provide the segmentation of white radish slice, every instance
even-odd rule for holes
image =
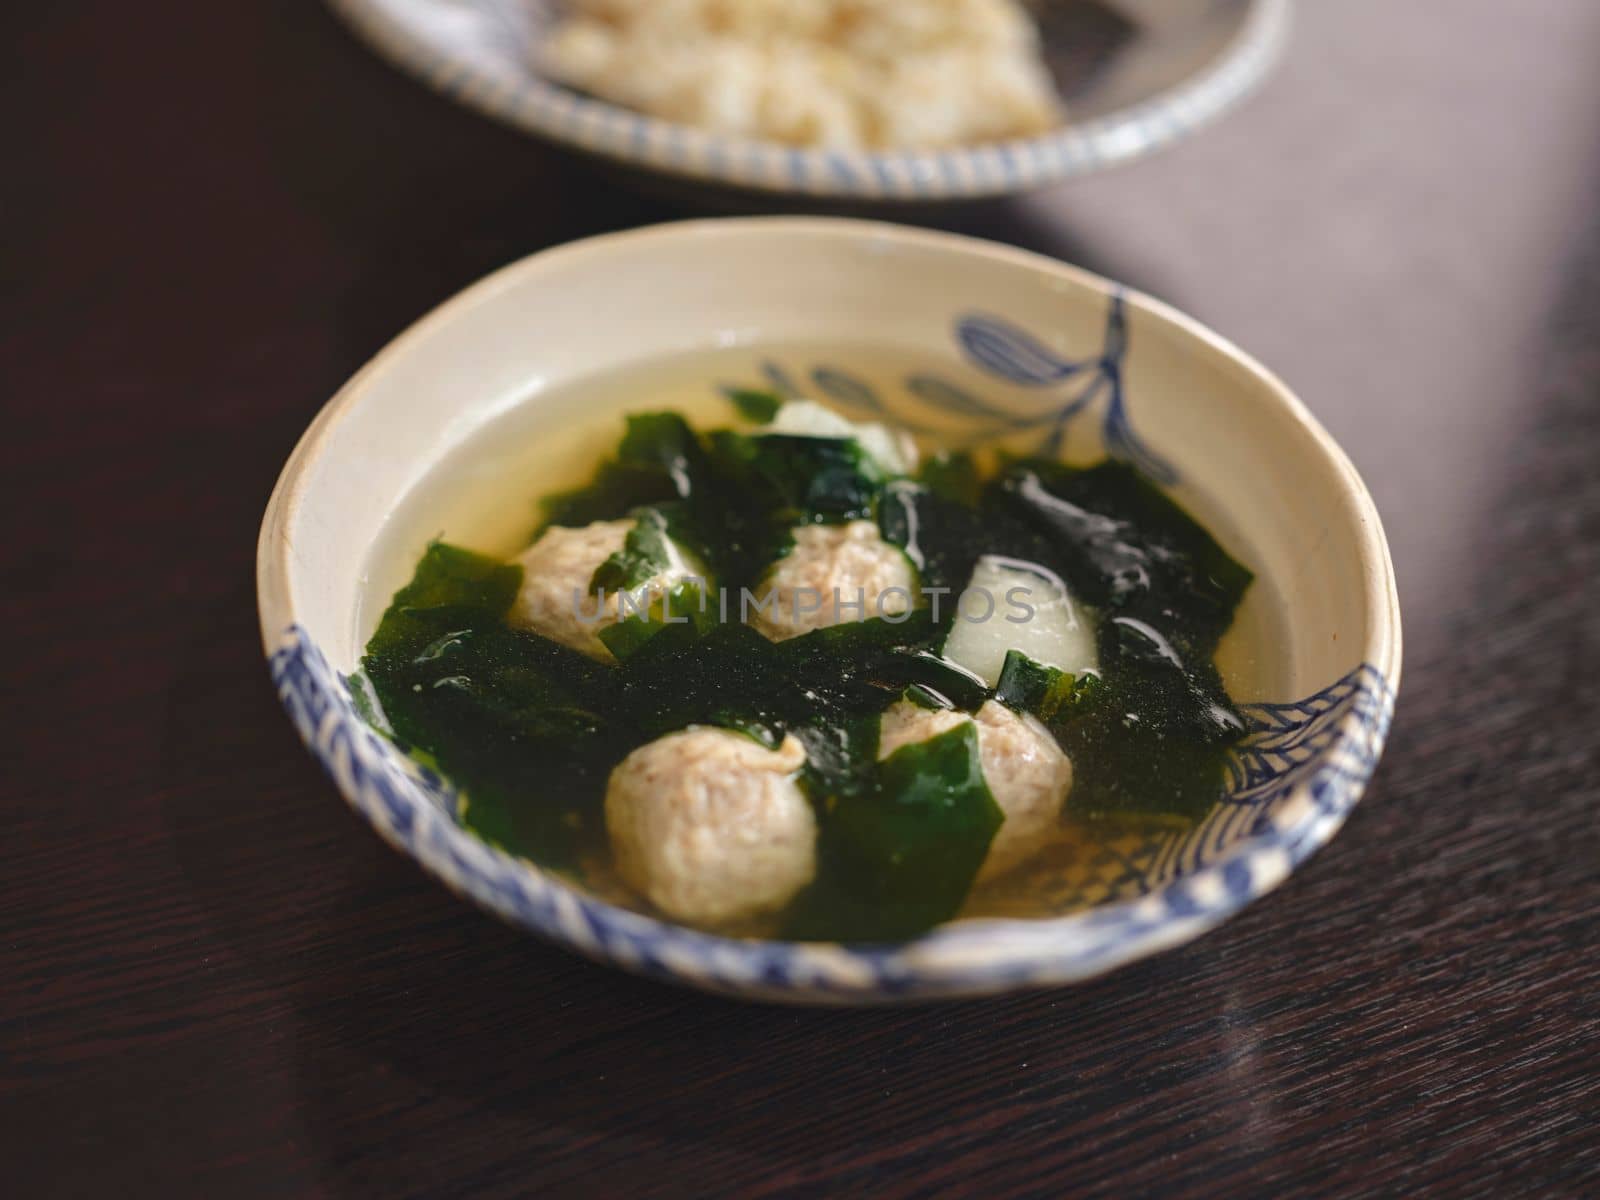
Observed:
[[[792,400],[784,402],[772,420],[761,432],[797,436],[852,439],[889,474],[908,475],[914,471],[918,457],[914,442],[903,434],[897,434],[879,423],[857,423],[816,402],[808,400]]]
[[[1038,565],[997,555],[980,557],[958,605],[956,618],[942,650],[944,658],[983,678],[993,688],[998,682],[1007,653],[1014,648],[1038,663],[1072,674],[1099,673],[1095,628],[1087,610],[1074,602],[1060,576]]]

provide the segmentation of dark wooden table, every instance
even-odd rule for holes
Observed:
[[[1278,892],[1199,942],[1074,990],[907,1011],[795,1011],[722,1002],[588,966],[457,903],[359,825],[297,744],[269,689],[256,640],[252,571],[255,529],[272,481],[303,426],[342,380],[408,321],[493,266],[567,238],[678,215],[611,187],[557,154],[446,105],[374,60],[315,4],[86,1],[10,12],[0,79],[0,378],[6,403],[4,879],[0,894],[0,1165],[8,1195],[661,1195],[1590,1194],[1600,1193],[1600,968],[1600,734],[1600,9],[1589,0],[1358,0],[1306,5],[1285,66],[1258,99],[1220,127],[1156,160],[952,223],[1063,255],[1175,300],[1281,370],[1350,450],[1384,511],[1400,573],[1409,652],[1394,736],[1376,784],[1341,836]]]

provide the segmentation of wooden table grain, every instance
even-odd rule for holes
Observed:
[[[371,57],[316,5],[255,0],[151,6],[90,0],[8,13],[0,87],[0,379],[8,415],[5,464],[4,882],[0,886],[0,1159],[11,1196],[539,1196],[1592,1195],[1599,1193],[1600,617],[1600,10],[1588,0],[1305,3],[1284,67],[1248,107],[1204,135],[1153,160],[999,208],[924,218],[1056,253],[1174,300],[1280,370],[1348,448],[1378,498],[1397,558],[1409,653],[1393,738],[1374,786],[1341,835],[1280,890],[1202,940],[1077,989],[901,1011],[797,1011],[714,1000],[589,966],[454,901],[357,823],[298,745],[269,688],[256,639],[252,571],[254,533],[272,481],[303,426],[346,376],[418,314],[496,265],[572,237],[681,215],[435,98]]]

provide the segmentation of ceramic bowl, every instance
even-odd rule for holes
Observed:
[[[938,151],[873,153],[811,150],[725,136],[656,119],[578,93],[542,77],[533,65],[537,44],[554,18],[558,0],[330,0],[331,7],[377,52],[448,97],[514,127],[644,174],[692,182],[703,190],[798,197],[850,206],[886,202],[950,202],[1017,193],[1134,159],[1176,141],[1227,111],[1261,82],[1277,59],[1289,22],[1290,0],[1040,0],[1042,43],[1070,114],[1067,125],[1040,136]]]
[[[971,994],[1078,981],[1195,937],[1275,886],[1336,832],[1360,796],[1383,746],[1400,671],[1401,635],[1391,562],[1373,501],[1346,457],[1285,386],[1235,347],[1164,305],[1056,261],[987,242],[876,223],[828,219],[752,218],[667,225],[583,241],[533,255],[477,283],[402,333],[323,408],[288,461],[266,511],[259,542],[259,613],[272,676],[295,726],[348,801],[383,837],[455,891],[508,920],[605,963],[707,989],[782,1000],[851,1003]],[[812,390],[833,404],[1052,446],[1071,462],[1119,456],[1160,479],[1257,575],[1218,659],[1251,729],[1234,756],[1226,801],[1197,828],[1088,858],[1039,890],[1051,917],[961,919],[901,945],[858,946],[733,939],[697,932],[615,904],[480,841],[456,824],[449,782],[411,761],[358,718],[344,677],[356,668],[375,607],[366,592],[371,551],[442,460],[508,420],[555,435],[572,419],[570,396],[603,371],[697,351],[742,354],[749,370]],[[529,478],[521,505],[546,490]]]

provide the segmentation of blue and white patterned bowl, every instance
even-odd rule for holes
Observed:
[[[1128,161],[1166,146],[1224,113],[1260,83],[1278,57],[1288,27],[1290,0],[1121,0],[1112,7],[1130,22],[1123,38],[1101,39],[1072,22],[1075,0],[1054,0],[1066,44],[1053,54],[1055,20],[1044,24],[1047,58],[1070,60],[1069,124],[1039,136],[940,151],[875,153],[810,150],[719,135],[646,116],[572,91],[540,76],[533,66],[534,49],[554,15],[554,0],[330,0],[331,7],[380,54],[450,98],[514,127],[627,166],[708,185],[847,203],[953,201],[1017,193]]]
[[[348,800],[385,838],[454,890],[505,918],[606,963],[712,990],[791,1001],[854,1003],[982,993],[1081,980],[1196,936],[1279,883],[1343,824],[1382,752],[1400,669],[1400,625],[1391,563],[1373,502],[1342,452],[1282,384],[1232,346],[1165,306],[1047,258],[971,239],[870,222],[771,218],[681,223],[597,238],[536,254],[467,289],[390,344],[323,409],[290,458],[264,515],[258,557],[259,614],[274,681],[297,729]],[[855,946],[730,939],[692,931],[621,906],[483,843],[457,825],[449,783],[413,762],[359,720],[346,684],[373,618],[359,616],[372,554],[435,468],[465,442],[532,419],[555,438],[572,425],[572,396],[600,371],[698,352],[830,402],[971,438],[999,437],[1078,462],[1111,453],[1156,474],[1258,574],[1218,659],[1253,728],[1235,757],[1228,798],[1199,828],[1103,853],[1038,886],[1048,918],[963,918],[904,945]],[[526,479],[527,500],[546,489]],[[705,379],[708,396],[729,379]]]

